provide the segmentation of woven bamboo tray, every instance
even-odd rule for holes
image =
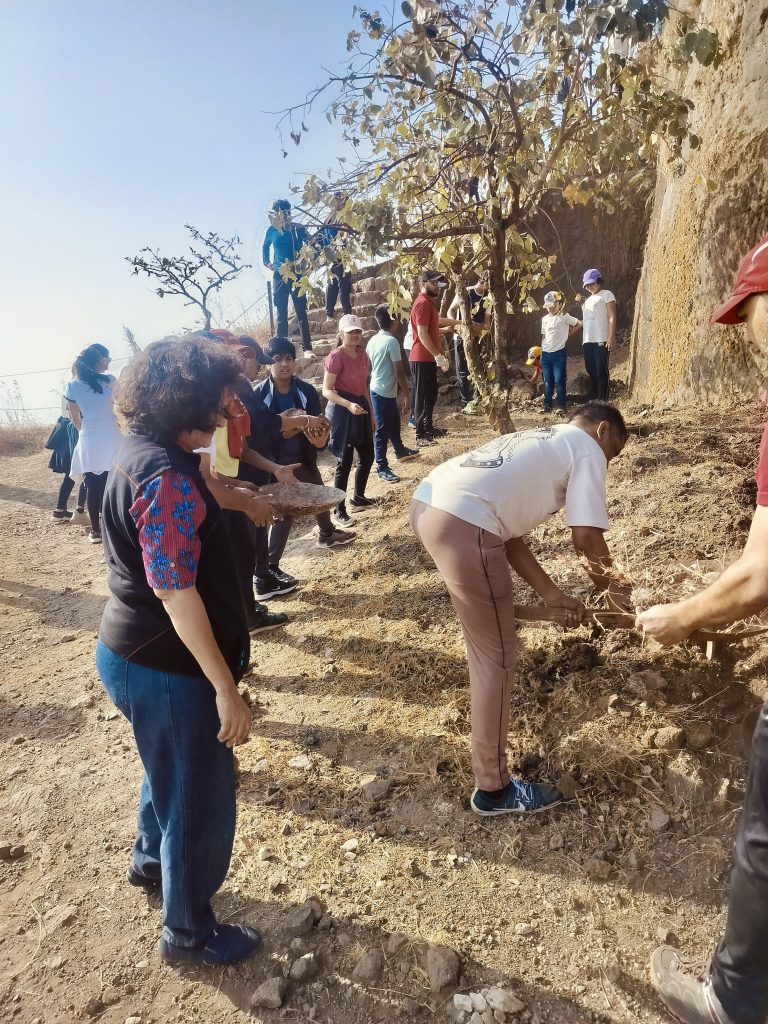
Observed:
[[[332,509],[345,499],[345,493],[337,488],[296,481],[291,483],[275,483],[258,487],[258,492],[268,497],[276,512],[294,517],[313,516]]]

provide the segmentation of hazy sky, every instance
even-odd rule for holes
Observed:
[[[240,233],[244,258],[256,266],[227,291],[224,301],[234,316],[266,290],[259,253],[269,203],[308,173],[324,174],[339,155],[338,130],[316,115],[300,148],[288,140],[289,157],[283,158],[271,111],[297,101],[324,77],[322,67],[339,68],[346,58],[346,33],[353,25],[351,1],[280,0],[2,0],[3,61],[0,65],[0,220],[2,293],[6,320],[0,352],[0,374],[68,366],[81,348],[95,340],[107,345],[115,358],[127,354],[122,327],[128,324],[141,344],[193,323],[193,314],[175,298],[156,298],[149,279],[132,276],[125,258],[149,243],[175,255],[186,245],[185,222],[223,234]],[[55,405],[62,373],[18,377],[27,407]]]

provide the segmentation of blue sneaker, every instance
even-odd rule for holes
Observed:
[[[414,428],[416,427],[416,423],[415,418],[411,415],[408,420],[408,425]]]
[[[378,477],[386,482],[391,483],[399,482],[401,478],[396,475],[389,467],[378,469],[377,472]]]
[[[563,796],[556,788],[538,784],[528,783],[511,779],[500,797],[491,797],[482,790],[475,789],[470,800],[472,811],[481,816],[496,816],[509,813],[518,814],[532,814],[541,812],[555,806],[563,801]]]
[[[163,960],[170,963],[192,963],[212,965],[231,964],[248,958],[258,951],[261,944],[261,935],[257,930],[243,925],[224,924],[217,926],[205,942],[197,946],[185,947],[168,942],[164,937],[158,941],[158,950]]]

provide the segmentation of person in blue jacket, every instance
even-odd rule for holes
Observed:
[[[310,240],[306,226],[292,223],[290,202],[285,199],[278,199],[272,204],[271,223],[266,233],[262,249],[263,265],[273,272],[273,301],[277,316],[277,335],[288,338],[288,302],[291,297],[301,333],[303,350],[307,352],[312,350],[312,343],[305,296],[299,294],[297,281],[284,279],[279,268],[285,263],[295,261],[304,244]]]

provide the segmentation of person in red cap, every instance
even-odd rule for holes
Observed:
[[[768,703],[764,705],[754,733],[744,809],[737,838],[725,933],[707,964],[694,968],[684,962],[679,952],[668,945],[655,950],[651,963],[652,983],[668,1009],[681,1024],[764,1024],[768,1017]],[[693,597],[675,603],[651,607],[637,616],[637,625],[662,644],[675,644],[701,628],[725,625],[768,608],[768,424],[762,438],[757,473],[757,506],[743,553],[712,585]],[[768,356],[768,236],[742,260],[730,298],[711,317],[713,323],[744,324],[749,343]]]

